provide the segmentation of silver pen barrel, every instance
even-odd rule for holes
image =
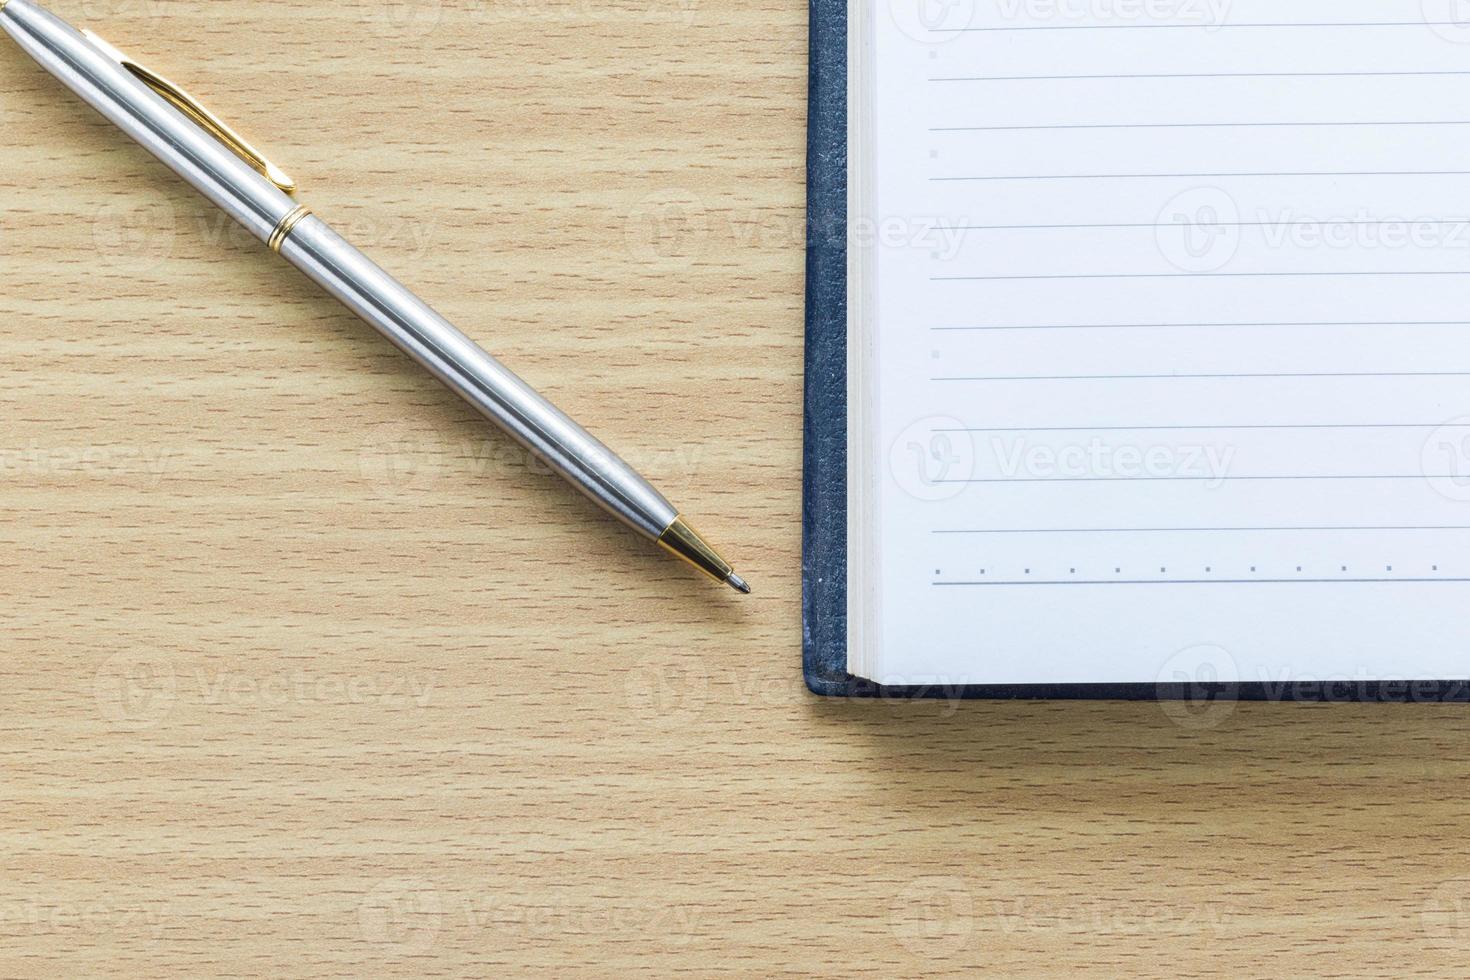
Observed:
[[[282,239],[280,254],[496,424],[620,520],[652,540],[658,540],[679,516],[677,510],[652,486],[612,452],[315,216],[306,216]]]
[[[295,188],[290,178],[180,87],[144,67],[97,36],[76,29],[31,0],[0,0],[0,27],[55,77],[252,233],[405,352],[594,501],[631,528],[714,577],[745,593],[750,589],[659,492],[627,464],[290,196]]]

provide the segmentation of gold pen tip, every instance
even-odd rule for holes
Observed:
[[[673,521],[657,541],[661,547],[695,566],[716,582],[723,582],[743,594],[750,594],[751,588],[681,515]]]

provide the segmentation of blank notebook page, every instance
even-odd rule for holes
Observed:
[[[871,248],[862,288],[872,311],[853,399],[864,402],[872,566],[850,602],[870,625],[870,677],[892,683],[1156,682],[1215,678],[1253,682],[1470,677],[1470,177],[1470,29],[1414,0],[1275,0],[938,4],[929,23],[903,3],[874,0],[852,51],[870,71],[869,120],[853,133],[855,153],[869,153],[870,190],[851,215],[850,238]]]

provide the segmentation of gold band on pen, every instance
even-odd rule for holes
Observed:
[[[734,570],[703,538],[683,517],[679,515],[656,542],[665,550],[693,565],[715,580],[721,582],[726,581]]]
[[[312,214],[311,210],[304,206],[299,205],[281,219],[267,242],[273,252],[279,253],[288,235],[301,221]]]

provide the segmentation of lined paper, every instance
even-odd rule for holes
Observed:
[[[872,672],[884,681],[967,683],[1368,680],[1470,677],[1470,37],[1470,27],[1418,0],[1198,0],[956,3],[925,6],[880,0],[869,7],[872,131],[861,134],[873,181],[851,233],[871,258],[867,374],[854,380],[873,420],[867,447],[878,565],[861,600],[882,603]]]

